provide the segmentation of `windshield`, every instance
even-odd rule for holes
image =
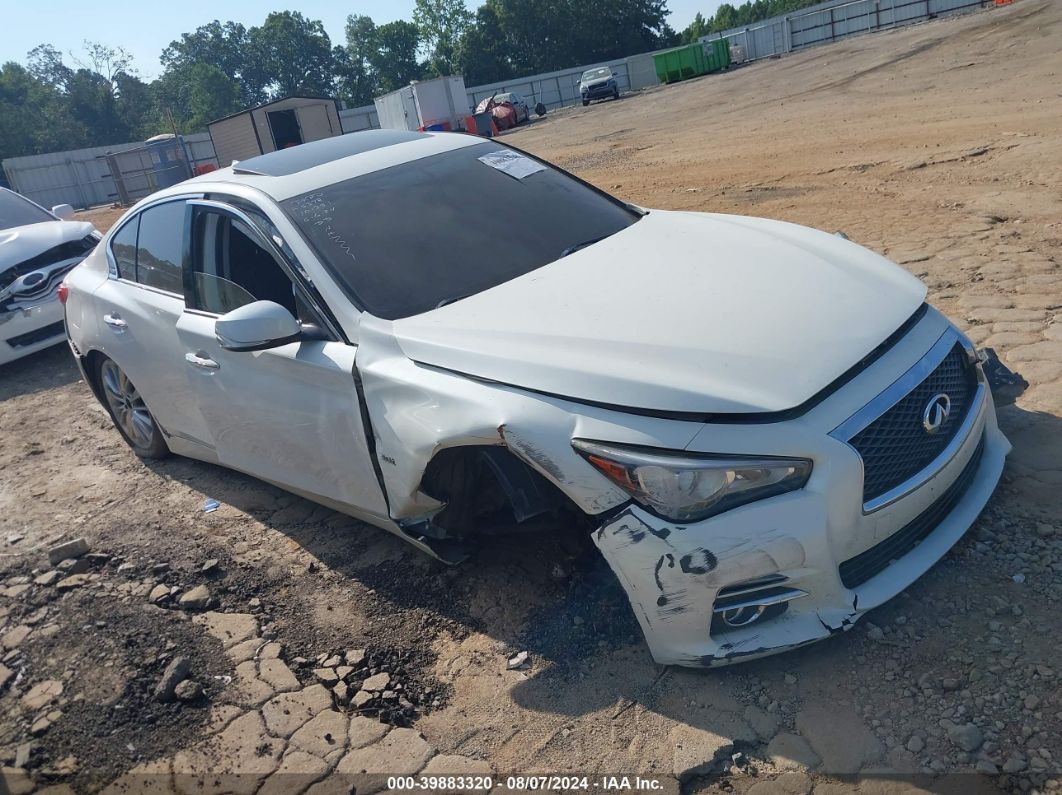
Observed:
[[[583,73],[581,80],[584,82],[612,77],[611,69],[607,67],[598,68],[589,70]]]
[[[16,193],[5,190],[0,190],[0,229],[5,229],[42,222],[55,221],[54,217],[46,211]]]
[[[490,288],[546,265],[577,249],[622,230],[641,217],[620,202],[545,164],[495,143],[481,143],[352,178],[281,202],[282,206],[356,305],[379,317],[392,320],[424,312]]]

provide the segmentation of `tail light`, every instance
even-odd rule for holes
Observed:
[[[69,296],[69,288],[65,282],[61,282],[57,289],[57,295],[59,300],[61,304],[65,305]]]

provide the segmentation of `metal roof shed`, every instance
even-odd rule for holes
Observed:
[[[220,165],[225,167],[235,160],[241,160],[308,142],[342,134],[337,102],[330,98],[306,96],[292,96],[259,105],[209,123],[208,129]]]

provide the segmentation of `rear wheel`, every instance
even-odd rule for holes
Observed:
[[[136,388],[117,364],[109,359],[101,357],[98,369],[98,380],[106,405],[118,431],[137,455],[144,458],[161,458],[167,456],[170,452],[161,431]]]

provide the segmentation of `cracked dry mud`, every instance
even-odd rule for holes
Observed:
[[[125,448],[61,348],[0,369],[0,762],[8,791],[346,791],[378,788],[380,770],[657,774],[685,792],[785,793],[1058,791],[1062,768],[1060,621],[1062,553],[1062,110],[1058,88],[1062,6],[1045,0],[1021,0],[1005,8],[853,40],[600,105],[555,112],[506,138],[625,198],[647,206],[764,215],[837,231],[892,258],[927,282],[931,300],[1030,382],[1030,388],[999,419],[1015,447],[996,498],[968,535],[924,578],[841,637],[789,654],[713,672],[659,668],[649,658],[621,589],[575,538],[524,538],[491,544],[465,566],[447,570],[385,534],[236,473],[184,460],[142,464]],[[412,710],[385,714],[335,702],[314,670],[347,649],[365,649],[404,686]],[[151,693],[174,656],[184,656],[205,693],[199,701],[159,704]],[[45,555],[52,543],[81,536],[108,559],[81,573],[54,572]],[[174,601],[203,584],[211,592],[209,612],[184,612]],[[508,657],[527,650],[531,667],[506,671]],[[93,212],[101,228],[114,221],[115,212]],[[221,501],[219,511],[202,513],[207,497]]]

